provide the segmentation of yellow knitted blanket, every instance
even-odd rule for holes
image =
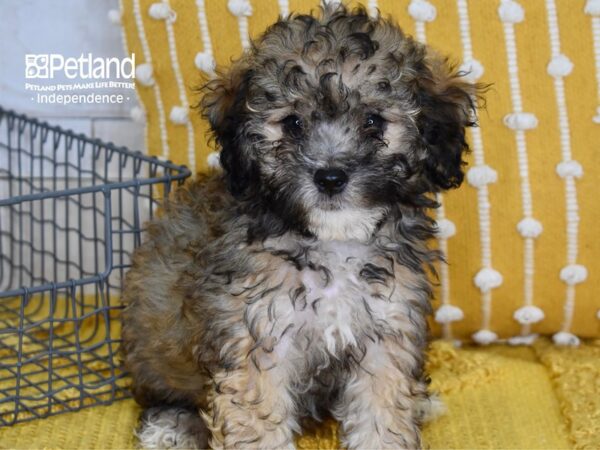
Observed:
[[[424,428],[425,447],[432,449],[600,449],[600,341],[590,341],[578,348],[558,348],[541,338],[531,347],[492,346],[488,348],[468,347],[457,349],[447,342],[437,341],[432,344],[429,354],[429,369],[432,379],[432,389],[439,392],[447,407],[447,413]],[[105,407],[97,407],[0,429],[0,448],[105,449],[133,448],[136,444],[132,434],[140,410],[131,399]],[[337,424],[327,421],[304,433],[297,441],[299,449],[338,449]]]

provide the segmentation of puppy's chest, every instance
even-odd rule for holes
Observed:
[[[376,253],[366,245],[343,243],[327,243],[296,251],[284,252],[274,251],[275,256],[270,257],[268,266],[277,268],[268,273],[267,285],[274,290],[260,300],[261,305],[249,308],[257,323],[263,323],[265,328],[261,334],[267,333],[286,347],[291,343],[309,348],[319,346],[333,354],[343,350],[349,346],[356,346],[366,339],[376,340],[379,333],[400,327],[399,320],[405,316],[406,304],[403,297],[405,290],[402,286],[401,273],[394,264],[392,259]]]

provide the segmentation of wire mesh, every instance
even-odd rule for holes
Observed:
[[[187,168],[54,127],[0,107],[0,426],[111,402],[128,396],[125,375],[121,369],[118,353],[120,331],[118,318],[120,309],[119,294],[124,273],[129,266],[132,252],[142,239],[143,224],[155,214],[160,201],[189,176]]]

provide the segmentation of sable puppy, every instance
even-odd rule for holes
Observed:
[[[419,430],[428,402],[423,365],[431,291],[425,270],[438,257],[425,246],[436,227],[425,211],[435,205],[430,194],[457,186],[462,182],[465,127],[473,125],[475,87],[461,79],[442,59],[406,35],[391,21],[369,17],[362,7],[351,11],[343,6],[324,6],[318,16],[292,15],[273,24],[232,67],[205,86],[202,106],[221,151],[222,174],[200,178],[178,191],[159,218],[150,223],[146,242],[136,251],[124,294],[123,335],[126,368],[132,373],[134,397],[146,410],[138,434],[144,447],[293,448],[301,417],[331,413],[341,424],[343,445],[349,448],[419,448]]]

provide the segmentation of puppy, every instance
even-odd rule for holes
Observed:
[[[463,178],[463,155],[467,149],[465,127],[472,125],[477,87],[466,82],[440,58],[405,34],[392,21],[369,17],[365,10],[324,5],[318,17],[295,14],[272,25],[230,69],[206,85],[201,106],[221,149],[222,174],[201,177],[178,191],[165,206],[163,215],[149,224],[146,242],[136,251],[124,293],[123,336],[126,367],[133,377],[133,395],[146,410],[138,434],[143,447],[292,448],[303,417],[330,414],[341,423],[342,444],[348,448],[417,448],[421,445],[419,429],[427,400],[427,378],[423,371],[431,290],[426,273],[438,256],[425,245],[435,231],[435,224],[425,213],[436,205],[431,194],[458,186]]]

